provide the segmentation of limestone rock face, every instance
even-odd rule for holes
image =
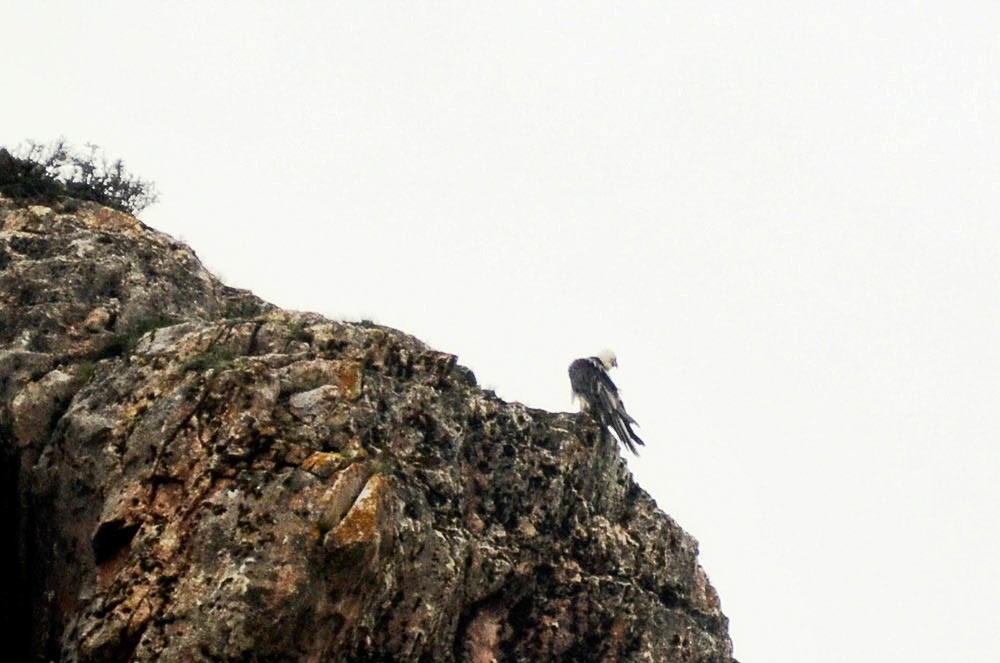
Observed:
[[[544,412],[498,399],[450,356],[394,329],[275,309],[248,293],[223,286],[203,268],[189,248],[119,212],[84,203],[72,215],[0,201],[0,466],[5,570],[3,619],[14,628],[13,660],[120,661],[259,660],[318,661],[732,661],[730,639],[718,599],[697,561],[697,545],[635,483],[613,444],[586,415]]]

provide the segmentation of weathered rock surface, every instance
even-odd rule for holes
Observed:
[[[4,531],[4,620],[15,627],[10,660],[125,661],[254,660],[353,661],[731,661],[731,646],[717,596],[696,560],[697,546],[635,483],[614,446],[585,415],[546,412],[503,401],[476,386],[473,374],[448,356],[397,330],[278,310],[247,293],[223,286],[203,268],[189,248],[118,212],[85,203],[70,215],[0,201],[0,460]]]

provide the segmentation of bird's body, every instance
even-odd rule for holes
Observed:
[[[617,365],[616,356],[608,350],[597,356],[578,359],[572,362],[569,368],[569,375],[574,396],[580,399],[583,409],[587,410],[605,427],[613,430],[618,439],[633,453],[637,455],[636,444],[645,446],[643,442],[632,429],[632,424],[638,424],[626,411],[615,385],[608,375],[608,370]]]

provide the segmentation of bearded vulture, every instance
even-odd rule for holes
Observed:
[[[632,429],[631,425],[638,423],[627,413],[619,396],[617,388],[608,375],[610,369],[617,366],[616,356],[609,350],[604,350],[597,356],[577,359],[569,366],[569,375],[574,398],[579,398],[583,410],[590,412],[602,426],[612,429],[619,440],[634,454],[638,455],[635,444],[645,445]]]

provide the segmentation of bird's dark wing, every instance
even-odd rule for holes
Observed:
[[[631,425],[637,422],[628,414],[618,392],[617,388],[606,372],[602,371],[598,387],[599,398],[601,402],[600,410],[607,413],[605,424],[612,427],[620,441],[634,454],[638,455],[636,444],[644,446],[644,443],[632,429]]]
[[[599,369],[588,359],[577,359],[569,366],[569,375],[573,392],[583,403],[587,409],[596,413],[599,406],[597,395],[599,382],[603,371]]]

